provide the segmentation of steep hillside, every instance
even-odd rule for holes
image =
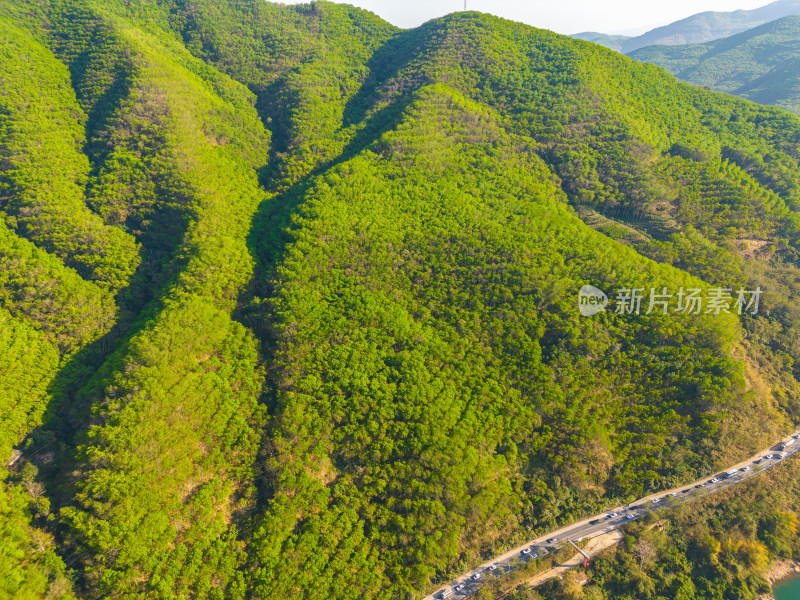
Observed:
[[[779,106],[800,115],[800,68],[797,63],[800,56],[800,16],[791,16],[760,26],[738,35],[704,45],[662,46],[645,47],[630,54],[636,60],[657,64],[673,73],[682,80],[713,89],[737,95],[760,103]]]
[[[323,2],[288,7],[247,0],[55,0],[0,5],[2,52],[0,291],[0,381],[12,382],[0,402],[17,407],[0,424],[0,450],[23,450],[4,476],[14,575],[0,582],[8,596],[31,581],[29,597],[130,598],[412,598],[486,553],[606,505],[708,473],[723,460],[752,450],[799,419],[800,316],[795,307],[800,239],[800,121],[791,114],[677,83],[670,74],[596,46],[478,13],[458,13],[405,32],[353,7]],[[578,313],[577,291],[588,282],[609,293],[609,309],[590,318]],[[727,301],[727,310],[674,310],[687,291]],[[758,312],[734,302],[759,286],[764,292]],[[641,310],[626,310],[619,291],[641,288]],[[673,296],[670,311],[650,304],[650,289]],[[41,539],[41,561],[14,561]]]
[[[709,11],[700,13],[651,30],[641,35],[620,39],[620,36],[609,36],[594,32],[584,32],[571,36],[576,38],[594,42],[626,54],[647,46],[658,45],[672,45],[700,44],[736,35],[758,26],[792,15],[800,14],[800,0],[778,0],[756,9],[721,12]]]

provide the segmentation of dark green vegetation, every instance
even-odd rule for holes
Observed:
[[[800,120],[784,112],[678,84],[670,74],[589,44],[475,13],[458,14],[403,32],[364,11],[323,2],[286,8],[256,1],[0,2],[2,53],[0,282],[3,414],[0,449],[24,452],[5,476],[3,513],[10,532],[0,554],[0,591],[11,597],[148,598],[410,598],[502,547],[615,502],[705,474],[721,462],[755,449],[799,420],[800,315],[796,306],[800,241]],[[760,315],[618,314],[578,315],[577,290],[588,282],[614,295],[618,288],[752,288],[766,288]]]
[[[626,54],[647,46],[658,45],[668,45],[701,44],[741,33],[753,28],[787,16],[800,14],[800,0],[777,0],[769,4],[752,10],[736,10],[728,12],[705,11],[651,30],[643,34],[634,37],[611,35],[594,32],[575,33],[572,37],[594,42]]]
[[[639,61],[654,63],[675,74],[679,79],[720,91],[731,93],[760,103],[779,106],[800,115],[800,69],[798,61],[800,57],[800,16],[789,16],[728,38],[705,44],[694,44],[675,46],[650,46],[634,51],[629,55]]]

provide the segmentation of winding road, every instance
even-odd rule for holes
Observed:
[[[570,540],[576,542],[610,533],[626,523],[631,522],[658,508],[673,506],[699,496],[707,495],[737,484],[783,462],[800,450],[800,430],[750,458],[730,467],[724,472],[680,487],[643,497],[627,505],[612,509],[544,535],[506,552],[464,574],[422,600],[463,600],[477,593],[482,586],[488,573],[493,573],[497,579],[508,574],[514,568],[531,560],[540,559]],[[560,565],[561,570],[577,566],[570,561],[570,565]],[[540,577],[536,576],[537,584],[544,581],[549,577]],[[784,444],[788,444],[783,452],[779,448]]]

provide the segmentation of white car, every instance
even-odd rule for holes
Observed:
[[[521,553],[524,555],[530,554],[531,553],[531,549],[530,548],[526,548],[521,551]]]
[[[497,569],[497,566],[494,564],[493,564],[488,567],[488,570],[493,571]]]
[[[538,559],[538,555],[537,553],[533,553],[532,556],[533,559]]]
[[[785,451],[780,453],[780,457],[783,458],[787,456],[788,454],[789,453],[785,452]]]
[[[476,581],[480,579],[481,579],[481,574],[479,573],[474,573],[471,578]]]
[[[749,466],[745,466],[740,469],[741,472],[745,472],[750,470],[751,467]]]
[[[608,514],[607,518],[614,518],[618,516],[618,514],[617,512],[613,512],[613,513]]]
[[[710,483],[715,483],[719,482],[719,479],[716,477],[715,477],[710,480]]]
[[[460,591],[464,589],[464,584],[460,584],[455,587],[456,592],[457,591]]]
[[[671,492],[671,494],[670,495],[674,497],[678,495],[678,492]]]
[[[656,498],[651,500],[651,502],[654,504],[659,502],[662,500],[659,498]]]
[[[550,544],[554,543],[558,541],[558,538],[556,537],[551,538],[547,539],[547,543],[551,543]]]
[[[635,518],[637,516],[634,514],[628,514],[626,518],[629,520],[631,520]]]

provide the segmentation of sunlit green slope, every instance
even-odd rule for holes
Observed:
[[[1,582],[10,595],[19,581],[80,598],[412,598],[491,552],[604,506],[696,477],[766,442],[800,416],[794,365],[800,351],[796,310],[800,120],[787,113],[677,83],[673,76],[593,45],[477,13],[450,15],[413,30],[398,30],[368,12],[324,2],[286,7],[258,2],[57,1],[1,4],[3,106],[0,115],[0,309],[0,381],[5,381],[0,449],[24,451],[4,480],[18,555],[44,535],[48,560],[9,563],[22,574]],[[647,311],[650,291],[731,289],[730,313]],[[609,293],[611,305],[593,318],[579,315],[576,292],[587,282]],[[765,290],[758,315],[739,315],[731,300],[758,286]],[[621,288],[645,289],[641,313],[616,312]]]

